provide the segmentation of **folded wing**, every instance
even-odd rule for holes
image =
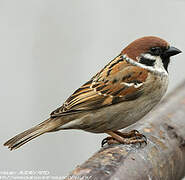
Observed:
[[[51,117],[56,117],[81,111],[92,110],[100,108],[125,101],[133,100],[137,98],[142,94],[145,82],[149,73],[145,70],[137,67],[130,64],[124,60],[120,54],[106,66],[89,81],[83,85],[72,94],[66,101],[63,105],[51,113]]]

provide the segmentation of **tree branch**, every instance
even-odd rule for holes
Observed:
[[[185,81],[166,98],[163,101],[156,109],[142,120],[128,128],[124,129],[124,132],[134,129],[138,130],[146,136],[148,141],[147,145],[143,147],[138,144],[134,145],[108,145],[102,148],[84,163],[76,168],[66,179],[70,180],[75,179],[88,180],[92,179],[101,180],[146,180],[144,179],[153,180],[179,180],[185,176]]]

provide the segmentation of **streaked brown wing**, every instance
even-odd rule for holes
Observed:
[[[142,93],[143,86],[145,81],[147,77],[147,71],[141,68],[136,67],[130,64],[123,60],[121,55],[119,55],[106,66],[97,74],[93,78],[78,89],[70,96],[62,106],[51,113],[51,116],[54,117],[76,112],[81,111],[92,110],[100,108],[114,104],[124,101],[133,100],[139,97]]]

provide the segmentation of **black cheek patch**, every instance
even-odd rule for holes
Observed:
[[[147,59],[143,57],[141,57],[139,61],[139,63],[144,64],[148,66],[153,66],[155,62],[155,60],[149,59]]]

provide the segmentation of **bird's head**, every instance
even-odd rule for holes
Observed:
[[[182,52],[178,49],[169,45],[169,43],[162,39],[158,37],[152,36],[148,36],[146,37],[140,38],[134,41],[125,48],[121,53],[138,62],[148,66],[154,66],[157,62],[155,61],[162,61],[162,64],[166,70],[166,72],[170,61],[170,57],[180,53]]]

